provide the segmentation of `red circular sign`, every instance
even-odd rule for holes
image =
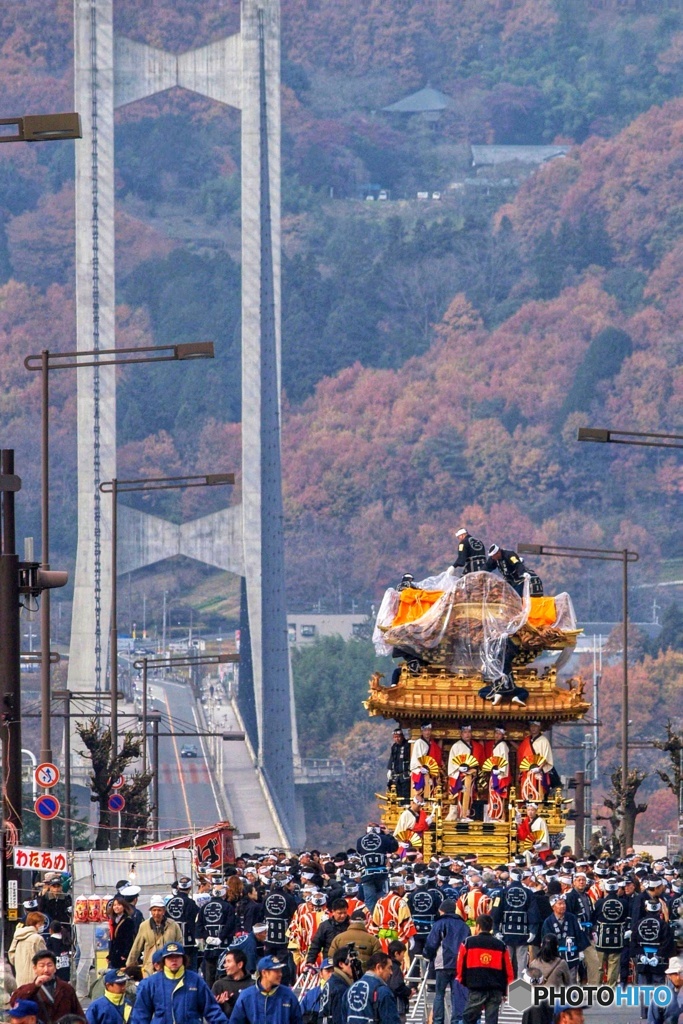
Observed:
[[[125,807],[125,799],[120,793],[114,793],[109,797],[108,804],[108,808],[111,812],[118,813],[122,811]]]
[[[60,808],[60,802],[56,797],[50,794],[44,794],[36,799],[34,805],[34,809],[37,816],[44,820],[50,820],[54,818],[59,814]]]
[[[58,767],[49,762],[44,762],[37,766],[34,772],[34,777],[37,784],[44,788],[51,788],[59,782],[60,778],[60,773]]]
[[[125,776],[121,775],[111,784],[112,788],[116,790],[122,788],[125,784]]]

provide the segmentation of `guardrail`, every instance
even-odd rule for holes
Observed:
[[[338,780],[344,777],[346,773],[346,766],[343,759],[335,758],[328,759],[300,758],[294,760],[294,774],[295,782],[302,784],[312,784],[327,781]]]

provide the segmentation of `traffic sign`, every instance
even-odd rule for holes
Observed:
[[[108,808],[111,812],[118,813],[122,811],[125,807],[125,798],[119,793],[114,793],[109,797],[108,804]]]
[[[50,820],[54,818],[59,814],[60,808],[60,802],[56,797],[50,794],[44,794],[36,799],[34,805],[34,809],[37,816],[44,820]]]
[[[34,777],[37,784],[44,788],[51,788],[59,782],[60,778],[60,773],[58,768],[52,763],[46,762],[37,766],[34,773]]]
[[[125,778],[122,774],[111,784],[113,789],[117,790],[123,787],[125,783]]]

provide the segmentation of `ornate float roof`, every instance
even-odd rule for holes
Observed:
[[[397,687],[382,685],[383,676],[378,672],[371,677],[369,697],[364,703],[370,715],[399,720],[403,725],[415,727],[426,715],[435,723],[456,724],[464,720],[489,725],[499,721],[507,727],[518,723],[524,729],[532,719],[548,725],[578,720],[584,716],[590,705],[584,698],[585,683],[580,679],[570,679],[562,686],[558,686],[556,668],[547,666],[541,673],[534,667],[515,670],[515,682],[530,692],[525,708],[505,702],[495,706],[477,695],[483,684],[481,674],[457,674],[426,669],[415,675],[403,666]]]

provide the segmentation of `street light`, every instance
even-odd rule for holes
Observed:
[[[82,138],[82,132],[80,114],[74,112],[43,115],[26,115],[21,117],[7,118],[0,119],[0,126],[16,126],[15,134],[0,131],[0,143],[18,142],[56,141]]]
[[[49,370],[111,365],[115,366],[147,362],[174,361],[214,357],[214,349],[212,341],[174,345],[148,346],[129,348],[77,351],[60,353],[47,350],[27,356],[23,362],[28,371],[39,371],[41,376],[41,571],[49,571]],[[52,762],[50,711],[50,605],[49,592],[45,591],[41,603],[41,762]],[[50,821],[41,821],[41,845],[50,846],[52,842],[52,825]]]
[[[567,558],[621,562],[622,566],[623,639],[622,678],[621,750],[622,772],[622,805],[625,801],[628,774],[628,730],[629,726],[628,711],[628,565],[639,560],[639,553],[625,549],[604,549],[534,544],[518,544],[518,553],[523,554]]]
[[[110,661],[110,684],[112,695],[116,694],[118,682],[118,639],[117,616],[117,513],[118,495],[122,493],[227,485],[234,484],[235,478],[233,473],[215,473],[213,474],[187,475],[178,477],[146,478],[129,480],[114,479],[100,484],[100,492],[111,494],[112,499],[111,604]],[[111,709],[111,732],[112,752],[116,756],[118,740],[118,701],[112,698]]]
[[[18,117],[0,119],[0,143],[55,141],[82,138],[81,118],[77,112],[42,115],[29,115]],[[50,822],[41,823],[41,840],[46,846],[52,842],[52,827]],[[10,689],[16,683],[18,693],[19,677],[14,678],[15,667],[18,673],[18,662],[11,670],[4,681]],[[3,647],[12,648],[12,659],[15,653],[12,639],[2,634],[1,643]],[[21,828],[21,790],[19,787],[18,802],[16,809]],[[49,597],[46,592],[43,596],[43,603],[47,606],[49,623]],[[49,687],[49,659],[46,655],[44,659],[45,670],[48,674]],[[15,128],[13,132],[6,129]],[[47,716],[49,722],[49,706]],[[41,669],[41,682],[43,677]]]
[[[625,445],[679,449],[683,449],[683,435],[651,432],[640,432],[583,427],[578,430],[577,441],[584,442],[625,444]]]

